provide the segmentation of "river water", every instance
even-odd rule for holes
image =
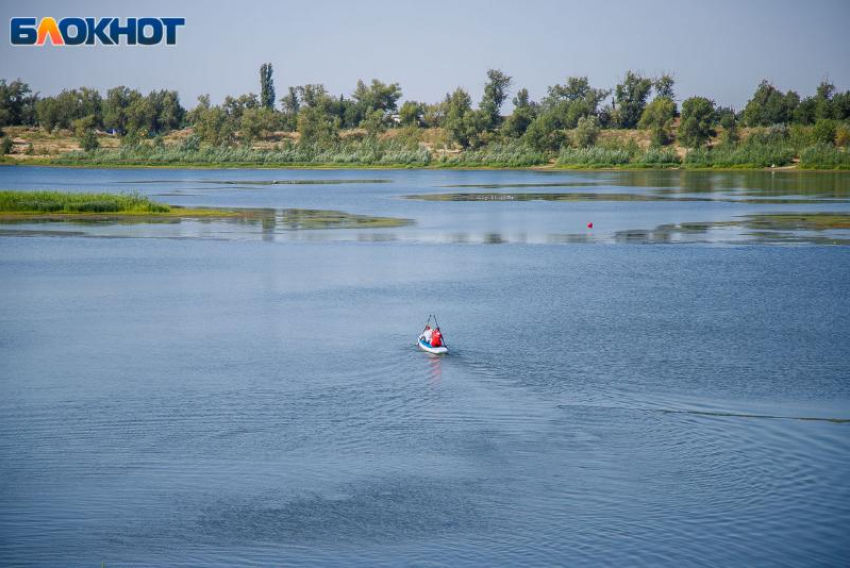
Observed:
[[[273,213],[269,222],[85,223],[5,223],[0,230],[0,564],[50,566],[253,565],[579,566],[624,565],[846,566],[850,550],[850,253],[841,231],[771,237],[723,222],[765,212],[849,212],[850,176],[837,174],[636,172],[562,173],[463,171],[108,170],[2,168],[1,189],[136,190],[175,205],[327,209],[412,219],[405,228],[295,231]],[[702,197],[709,201],[419,201],[403,196],[447,192],[579,192]],[[438,316],[452,353],[436,358],[414,349],[415,337],[431,313]],[[658,226],[717,222],[696,232],[658,230]]]

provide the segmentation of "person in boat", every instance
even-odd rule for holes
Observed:
[[[432,336],[433,335],[433,331],[430,325],[426,324],[425,328],[420,337],[424,339],[428,344],[431,344]]]
[[[429,341],[432,347],[438,347],[442,346],[442,335],[438,326],[433,331],[431,335],[430,341]]]

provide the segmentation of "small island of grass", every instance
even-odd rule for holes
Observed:
[[[52,191],[0,191],[0,220],[27,218],[33,219],[95,218],[102,217],[189,217],[212,216],[224,217],[245,216],[241,211],[209,208],[182,208],[154,201],[147,197],[138,193],[83,193]]]
[[[292,230],[364,228],[387,228],[403,226],[412,223],[409,219],[352,214],[339,211],[287,208],[282,210],[264,209],[188,208],[160,203],[138,193],[81,193],[54,191],[0,191],[0,222],[31,221],[104,221],[114,220],[143,222],[147,221],[191,219],[238,219],[260,221],[271,219],[278,220],[284,230]]]

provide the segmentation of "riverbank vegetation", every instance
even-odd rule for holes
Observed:
[[[402,88],[396,83],[359,81],[350,95],[331,94],[320,84],[288,87],[281,99],[276,99],[272,66],[264,63],[260,71],[260,94],[229,96],[218,106],[204,95],[191,110],[184,107],[176,90],[159,90],[145,94],[122,85],[102,93],[86,87],[65,90],[54,96],[41,97],[22,81],[0,80],[0,146],[5,162],[100,166],[251,166],[490,167],[633,168],[751,168],[794,167],[818,169],[850,169],[850,91],[840,92],[824,80],[809,97],[781,90],[766,80],[759,84],[743,110],[721,107],[705,96],[677,99],[673,76],[649,77],[630,71],[612,88],[592,86],[586,77],[568,77],[563,84],[553,84],[539,101],[532,100],[526,88],[516,89],[512,78],[500,70],[488,70],[483,96],[476,106],[468,92],[458,87],[435,104],[402,99]]]

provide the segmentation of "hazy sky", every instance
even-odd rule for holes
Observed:
[[[571,75],[587,75],[594,86],[610,88],[631,68],[652,76],[669,71],[677,79],[677,99],[701,93],[724,105],[743,106],[761,79],[767,78],[781,88],[811,95],[817,83],[827,76],[841,90],[850,89],[850,0],[765,1],[570,1],[536,0],[511,1],[421,0],[417,2],[353,0],[198,2],[159,1],[3,1],[0,5],[0,78],[22,78],[43,94],[55,94],[63,88],[84,85],[102,89],[122,84],[143,90],[177,88],[185,105],[194,106],[197,95],[209,92],[215,102],[227,95],[259,91],[258,67],[265,61],[273,63],[278,97],[291,85],[323,82],[332,93],[350,94],[358,78],[401,83],[405,98],[433,102],[458,85],[468,89],[476,101],[480,98],[487,68],[497,67],[514,77],[516,87],[527,87],[535,100],[546,94],[546,87]],[[9,42],[9,17],[121,16],[186,17],[175,47],[12,47]]]

